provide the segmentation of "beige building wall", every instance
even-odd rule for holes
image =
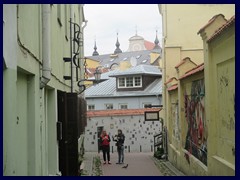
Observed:
[[[209,141],[212,142],[208,144],[210,150],[208,158],[209,162],[209,169],[210,175],[235,175],[235,24],[233,24],[220,35],[211,41],[207,43],[206,41],[211,36],[204,36],[201,34],[204,41],[205,51],[205,59],[207,64],[205,73],[206,81],[205,80],[206,88],[206,117],[209,125],[209,129],[211,129],[211,133],[209,133]],[[204,30],[207,32],[209,29]]]
[[[201,27],[202,27],[215,15],[220,13],[224,15],[226,19],[228,19],[235,14],[235,5],[231,4],[216,4],[212,5],[206,4],[161,4],[160,7],[160,12],[165,20],[163,26],[165,42],[164,43],[163,51],[166,57],[166,79],[174,75],[172,68],[182,59],[186,57],[190,57],[197,65],[203,62],[203,44],[197,33]],[[178,47],[178,53],[174,56],[171,49],[174,48],[176,51],[176,47]],[[168,59],[169,54],[171,54],[169,58]]]
[[[161,111],[161,117],[163,117],[168,129],[169,135],[168,157],[170,161],[179,169],[188,175],[231,175],[235,173],[235,166],[233,153],[235,149],[235,145],[233,142],[233,136],[235,132],[234,130],[227,135],[228,143],[224,142],[219,129],[224,129],[223,132],[227,133],[226,127],[235,127],[235,119],[228,122],[222,122],[226,126],[216,128],[216,125],[220,122],[216,122],[221,113],[215,114],[217,107],[219,112],[224,107],[219,106],[221,98],[217,100],[217,85],[212,83],[217,80],[210,81],[209,77],[216,77],[217,70],[212,70],[210,66],[213,68],[218,63],[208,61],[209,57],[215,58],[219,60],[227,59],[232,52],[233,45],[231,40],[228,41],[228,52],[224,51],[224,45],[221,49],[215,43],[215,53],[213,56],[207,53],[204,54],[204,48],[207,47],[206,43],[203,45],[201,38],[199,38],[198,32],[203,26],[207,24],[212,17],[218,14],[223,14],[227,20],[235,14],[235,5],[227,4],[206,5],[206,4],[184,4],[179,5],[175,4],[163,4],[158,7],[163,19],[163,53],[162,57],[163,63],[163,81],[164,83],[172,77],[179,77],[192,67],[181,68],[182,72],[179,76],[175,68],[175,67],[180,61],[186,57],[190,57],[192,61],[198,65],[204,62],[206,68],[203,73],[199,73],[178,82],[178,97],[172,92],[168,93],[166,85],[163,88],[163,111]],[[207,166],[185,149],[186,139],[188,127],[186,120],[184,109],[184,93],[190,94],[193,81],[200,79],[207,79],[206,89],[205,106],[206,112],[206,132],[205,136],[208,136],[208,147]],[[180,139],[178,143],[175,138],[173,138],[174,122],[173,118],[172,102],[177,97],[179,106],[179,125]],[[227,62],[225,67],[232,69],[235,64],[231,58]],[[217,102],[215,105],[215,109],[210,102]],[[216,96],[214,96],[206,95],[211,92]],[[208,130],[207,129],[211,129],[211,133],[207,134]],[[224,73],[223,68],[218,72]],[[228,100],[233,102],[233,95],[232,98]],[[221,148],[223,142],[225,148]],[[221,52],[226,54],[221,56]],[[232,106],[229,102],[229,107],[233,107]],[[234,85],[230,87],[233,89]]]

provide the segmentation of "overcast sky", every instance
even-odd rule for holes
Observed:
[[[84,49],[85,56],[92,56],[94,45],[94,40],[96,39],[97,46],[97,50],[100,55],[113,53],[116,47],[115,45],[118,31],[118,37],[120,45],[120,49],[124,52],[128,49],[129,43],[129,38],[135,35],[137,30],[137,34],[150,42],[154,42],[156,35],[156,30],[158,30],[158,36],[161,46],[161,40],[162,32],[161,27],[162,21],[159,12],[157,4],[94,4],[84,4],[84,11],[85,19],[88,20],[87,26],[84,30]]]

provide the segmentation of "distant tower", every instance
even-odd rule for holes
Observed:
[[[157,35],[157,29],[156,31],[156,35],[155,42],[154,40],[155,45],[153,49],[161,49],[161,47],[159,45],[159,41]]]
[[[115,45],[116,45],[116,50],[115,48],[114,54],[117,54],[122,53],[122,50],[119,48],[120,44],[118,40],[118,32],[117,34],[117,41]]]
[[[97,51],[96,41],[95,39],[94,51],[92,55],[93,56],[98,56],[99,54]]]

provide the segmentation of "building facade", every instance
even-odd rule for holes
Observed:
[[[204,48],[204,59],[206,66],[204,74],[205,76],[206,98],[205,105],[206,103],[206,118],[209,127],[208,146],[209,175],[214,175],[235,176],[235,101],[235,15],[226,20],[222,14],[216,15],[214,19],[200,30],[199,32],[203,40]]]
[[[107,130],[111,135],[115,135],[118,129],[122,129],[126,137],[125,146],[125,152],[149,152],[153,151],[153,136],[161,132],[161,124],[159,121],[145,122],[144,117],[144,112],[148,110],[149,111],[155,110],[160,111],[159,108],[146,109],[144,105],[161,105],[161,86],[161,71],[157,66],[147,65],[140,65],[124,70],[117,69],[103,74],[101,75],[102,82],[91,87],[85,91],[85,96],[87,101],[88,111],[87,115],[88,119],[88,124],[85,133],[85,145],[86,151],[98,151],[98,137],[103,129]],[[117,150],[112,142],[112,152]]]
[[[177,64],[183,59],[187,57],[191,58],[196,64],[201,64],[204,60],[203,49],[203,45],[197,34],[198,30],[209,20],[215,15],[222,13],[227,19],[235,14],[235,4],[161,4],[159,6],[159,10],[162,17],[163,27],[163,31],[162,46],[163,52],[161,57],[163,66],[163,83],[167,82],[167,80],[173,77],[177,77],[177,73],[174,69]],[[163,87],[163,104],[164,106],[161,112],[164,119],[167,119],[167,113],[165,110],[167,98],[165,102],[165,97],[167,92],[165,87]],[[201,14],[201,16],[198,15]]]
[[[83,78],[83,72],[81,71],[83,54],[82,37],[85,19],[84,18],[83,5],[43,4],[43,5],[36,4],[30,5],[26,4],[12,5],[3,4],[3,94],[4,98],[3,105],[3,168],[3,174],[12,176],[27,175],[77,175],[78,162],[71,163],[75,166],[70,168],[69,164],[71,156],[77,156],[80,151],[80,129],[72,130],[67,129],[66,124],[72,119],[76,119],[75,123],[80,127],[84,127],[80,122],[81,117],[77,116],[77,112],[84,113],[84,108],[80,109],[75,109],[78,107],[69,107],[69,102],[76,102],[79,106],[85,103],[78,95],[79,89],[77,85],[78,79]],[[78,135],[70,138],[74,139],[74,143],[67,145],[63,145],[67,133],[69,139],[71,131],[77,131]],[[70,149],[73,144],[72,150],[75,154],[70,154],[66,151],[62,151],[62,148]],[[76,111],[72,118],[69,115],[70,111]],[[63,58],[68,58],[71,62],[65,62]],[[60,118],[64,112],[66,119]],[[70,76],[69,81],[63,76]],[[79,53],[79,55],[74,58],[75,53]],[[64,108],[60,110],[60,103]]]
[[[164,43],[163,50],[163,82],[165,82],[163,88],[163,106],[165,110],[162,115],[167,125],[168,133],[168,160],[187,175],[235,175],[235,117],[234,115],[235,93],[234,89],[235,85],[234,67],[235,69],[235,43],[234,39],[235,35],[235,16],[233,17],[235,10],[234,5],[161,5],[160,10],[163,16]],[[200,33],[203,39],[203,43],[198,38],[198,33]],[[204,15],[200,17],[198,14],[204,10]],[[191,23],[191,28],[186,28],[187,23]],[[177,11],[185,9],[185,14],[179,12]],[[223,109],[228,102],[228,108]],[[178,31],[176,32],[174,27],[178,27]],[[199,28],[194,30],[197,26]]]

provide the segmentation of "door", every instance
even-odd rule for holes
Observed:
[[[99,126],[101,127],[97,127],[98,143],[98,153],[99,153],[101,149],[100,144],[100,136],[103,130],[103,126]]]
[[[59,121],[62,125],[62,137],[63,138],[59,139],[59,169],[61,172],[63,176],[69,175],[68,174],[68,153],[67,145],[68,143],[66,134],[67,130],[67,124],[66,119],[67,121],[66,112],[66,93],[61,91],[58,91],[57,93],[58,103],[57,101],[58,107],[58,123]]]

